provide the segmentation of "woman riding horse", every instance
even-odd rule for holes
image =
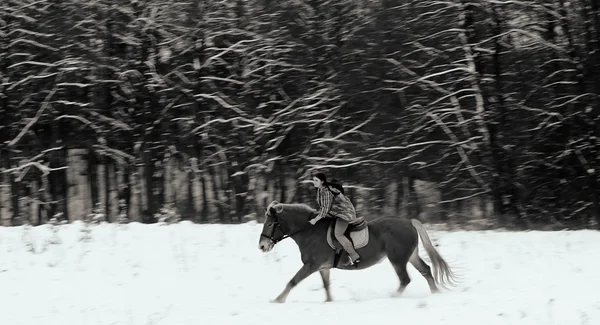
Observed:
[[[317,201],[320,207],[318,216],[308,221],[313,225],[321,219],[327,216],[337,218],[335,225],[334,234],[336,238],[349,255],[351,264],[355,265],[360,262],[360,256],[355,250],[353,244],[344,234],[349,224],[357,218],[355,208],[349,199],[344,195],[342,187],[338,184],[328,182],[324,173],[316,173],[313,177],[313,181],[314,185],[317,189]]]

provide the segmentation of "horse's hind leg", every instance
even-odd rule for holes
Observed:
[[[400,282],[400,286],[398,289],[398,294],[399,294],[403,293],[405,289],[411,281],[406,268],[406,264],[402,264],[398,263],[400,264],[393,264],[393,266],[399,278]]]
[[[330,269],[321,269],[320,272],[323,282],[324,287],[326,294],[326,302],[331,302],[332,300],[332,298],[330,292]]]
[[[400,281],[400,286],[397,293],[401,294],[405,289],[411,281],[410,277],[407,271],[407,264],[410,256],[402,249],[388,249],[387,255],[389,260],[394,268],[395,271]]]
[[[440,291],[439,290],[433,277],[431,272],[431,268],[422,260],[418,254],[418,245],[414,250],[410,257],[410,262],[426,279],[432,293],[436,293]]]

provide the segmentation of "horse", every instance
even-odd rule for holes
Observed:
[[[432,294],[440,292],[438,285],[445,288],[456,283],[456,277],[448,264],[434,247],[425,228],[419,220],[393,217],[383,217],[368,222],[364,221],[364,226],[350,226],[347,232],[353,240],[357,251],[361,257],[361,261],[357,266],[350,263],[340,263],[343,257],[348,258],[348,254],[338,245],[334,245],[331,235],[334,219],[324,218],[312,225],[308,222],[319,212],[307,205],[298,203],[288,204],[273,201],[264,212],[266,218],[259,239],[258,248],[264,253],[271,251],[276,244],[286,238],[292,238],[299,248],[303,265],[286,285],[283,291],[270,302],[277,303],[284,303],[293,288],[313,273],[320,271],[326,296],[325,302],[333,301],[330,288],[330,269],[353,270],[366,269],[381,262],[387,257],[391,263],[401,283],[396,293],[401,294],[411,281],[407,271],[407,263],[410,262],[426,280]],[[422,260],[418,253],[418,242],[419,236],[431,261],[434,270]],[[361,240],[362,245],[357,245],[357,240]],[[361,239],[357,235],[365,234]]]

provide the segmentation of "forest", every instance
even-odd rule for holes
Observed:
[[[314,189],[307,181],[316,170],[340,181],[361,215],[370,220],[388,214],[439,223],[460,223],[479,219],[496,226],[529,229],[542,226],[600,229],[600,181],[597,169],[600,164],[600,8],[597,0],[440,0],[290,0],[3,0],[0,4],[0,218],[2,225],[43,224],[54,219],[69,222],[99,215],[107,222],[133,221],[151,223],[171,218],[203,223],[236,223],[264,219],[264,208],[273,200],[317,204]]]

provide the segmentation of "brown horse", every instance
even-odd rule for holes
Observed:
[[[308,221],[319,212],[304,204],[282,204],[275,201],[270,204],[265,213],[266,218],[259,241],[259,249],[265,253],[270,251],[276,243],[288,237],[292,238],[299,247],[303,266],[288,283],[282,293],[271,302],[284,303],[292,288],[316,271],[320,272],[323,281],[327,302],[332,301],[330,289],[330,269],[334,268],[346,270],[364,269],[377,264],[387,257],[393,266],[400,281],[399,293],[403,292],[411,280],[407,272],[408,261],[425,277],[432,293],[439,292],[437,285],[455,284],[455,276],[446,262],[435,249],[424,227],[419,221],[387,217],[368,222],[367,226],[350,226],[349,231],[362,261],[356,266],[346,263],[339,264],[340,260],[348,259],[348,254],[342,251],[340,256],[332,246],[339,248],[339,244],[328,235],[331,230],[332,218],[324,218],[312,226]],[[420,235],[424,247],[432,262],[433,268],[433,276],[430,267],[418,256],[418,239]],[[357,245],[359,239],[361,244]]]

